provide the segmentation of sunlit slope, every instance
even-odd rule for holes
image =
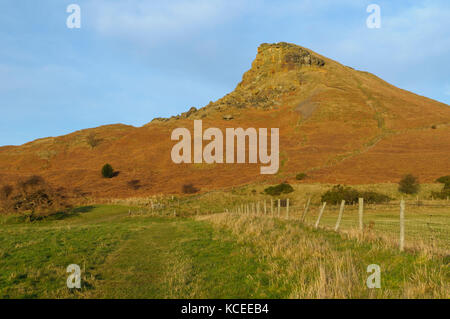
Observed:
[[[374,75],[347,67],[302,47],[285,43],[261,45],[251,67],[234,91],[200,109],[194,109],[169,119],[155,119],[145,126],[139,128],[118,124],[79,131],[65,136],[42,139],[20,146],[0,147],[0,177],[3,183],[13,182],[22,176],[40,174],[57,187],[83,195],[107,197],[140,196],[150,194],[180,192],[183,183],[192,183],[203,190],[226,187],[263,180],[272,182],[292,179],[298,172],[308,172],[310,182],[369,183],[395,181],[402,175],[410,172],[419,176],[421,180],[429,182],[450,172],[450,106],[392,86]],[[226,128],[231,127],[280,128],[280,170],[276,176],[260,175],[260,164],[174,164],[170,158],[171,148],[176,143],[170,140],[172,129],[184,126],[193,131],[193,119],[202,119],[204,129],[210,127]],[[107,180],[100,177],[100,169],[104,163],[110,163],[119,173],[115,178]],[[128,181],[139,180],[139,189],[130,188]],[[98,143],[89,143],[93,139]]]

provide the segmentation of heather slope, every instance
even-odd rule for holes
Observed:
[[[395,87],[370,73],[354,70],[302,47],[286,43],[262,44],[250,69],[246,72],[234,91],[200,109],[194,109],[169,119],[155,119],[148,124],[138,128],[124,125],[113,125],[79,131],[65,136],[37,140],[21,146],[0,147],[0,177],[3,183],[13,182],[22,176],[40,174],[56,186],[64,188],[68,192],[100,197],[121,197],[180,192],[182,183],[193,183],[203,190],[220,188],[260,181],[273,182],[292,178],[299,172],[308,172],[308,182],[370,183],[396,181],[402,175],[413,171],[422,181],[429,182],[450,172],[450,106]],[[212,127],[280,127],[280,172],[273,176],[261,176],[258,165],[242,164],[173,164],[169,154],[174,143],[170,139],[171,131],[177,127],[186,127],[193,130],[193,119],[203,119],[203,128]],[[102,165],[108,162],[119,171],[119,175],[111,180],[102,179],[99,172]],[[139,180],[138,189],[128,187],[130,180]],[[89,141],[92,137],[98,141],[94,147]]]

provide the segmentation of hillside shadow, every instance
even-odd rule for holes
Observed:
[[[72,209],[71,212],[76,213],[86,213],[91,211],[96,208],[95,207],[95,206],[90,205],[88,206],[83,206]]]
[[[54,214],[48,217],[54,220],[62,220],[73,217],[79,216],[80,214],[87,213],[91,211],[96,207],[94,206],[91,205],[87,206],[83,206],[72,209],[67,212],[59,212]]]

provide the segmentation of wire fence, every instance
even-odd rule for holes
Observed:
[[[313,204],[308,200],[300,205],[290,205],[289,200],[270,200],[272,201],[248,202],[237,204],[227,211],[242,214],[252,214],[258,216],[296,220],[313,227],[359,235],[369,238],[379,238],[398,246],[400,250],[409,249],[429,251],[435,253],[449,255],[450,241],[450,206],[447,202],[430,204],[404,201],[386,204],[374,204],[364,205],[363,201],[355,205],[335,205]],[[401,206],[403,202],[403,217],[401,219]]]
[[[238,198],[228,199],[214,204],[196,205],[195,201],[190,205],[173,197],[146,200],[142,202],[127,202],[142,208],[129,211],[130,216],[149,215],[172,217],[186,217],[194,215],[205,215],[220,212],[225,212],[272,218],[288,219],[301,222],[308,226],[333,231],[337,231],[358,236],[358,238],[381,239],[397,247],[401,250],[412,249],[447,255],[450,255],[450,200],[412,200],[404,201],[404,218],[401,220],[401,201],[393,201],[381,204],[368,204],[364,202],[353,204],[344,204],[340,218],[341,205],[331,205],[312,201],[310,197],[302,201],[285,199],[259,200],[242,200]],[[211,205],[216,206],[213,210]]]

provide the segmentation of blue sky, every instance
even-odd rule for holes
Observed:
[[[101,0],[43,0],[37,1],[15,0],[1,0],[0,8],[0,145],[18,145],[37,138],[66,134],[79,129],[114,123],[122,123],[140,126],[157,117],[165,117],[181,113],[192,106],[201,107],[233,90],[255,57],[258,44],[284,41],[299,44],[354,68],[371,72],[399,87],[450,104],[450,1],[386,1],[328,0],[288,1],[217,0],[125,1]],[[381,29],[370,29],[366,27],[367,7],[371,2],[381,6]],[[81,29],[66,28],[67,6],[74,3],[81,7]]]

